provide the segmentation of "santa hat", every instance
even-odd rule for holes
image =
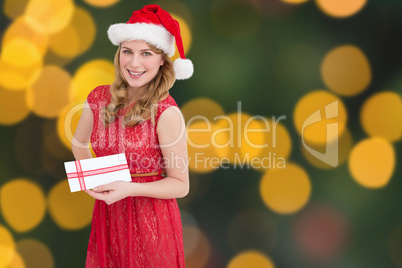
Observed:
[[[157,5],[147,5],[140,10],[134,11],[127,23],[119,23],[111,25],[107,31],[110,41],[115,45],[120,45],[122,42],[130,40],[143,40],[162,50],[170,57],[174,55],[175,51],[175,42],[181,58],[174,60],[174,69],[176,79],[186,79],[191,77],[193,73],[193,65],[191,60],[185,58],[182,39],[181,37],[179,23],[166,11]]]

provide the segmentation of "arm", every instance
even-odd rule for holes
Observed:
[[[180,110],[176,107],[170,107],[161,114],[158,124],[157,132],[162,153],[166,165],[167,177],[157,181],[144,183],[115,182],[97,187],[93,190],[87,190],[87,193],[97,199],[104,200],[106,203],[111,204],[124,198],[130,196],[143,196],[164,199],[180,198],[186,196],[189,191],[188,159],[186,133],[184,120]]]
[[[75,132],[71,146],[73,154],[76,160],[87,159],[92,157],[89,147],[90,137],[92,132],[93,124],[93,114],[87,102],[85,102],[81,116]]]

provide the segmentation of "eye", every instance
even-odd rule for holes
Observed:
[[[126,54],[131,54],[131,51],[129,50],[123,50],[123,53]]]
[[[151,56],[152,54],[148,52],[143,52],[143,55],[146,56]]]

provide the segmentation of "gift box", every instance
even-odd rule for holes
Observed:
[[[71,192],[74,192],[93,188],[102,185],[117,181],[124,181],[131,182],[131,177],[126,158],[124,153],[113,155],[67,162],[64,163]]]

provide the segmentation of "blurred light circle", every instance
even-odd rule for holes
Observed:
[[[84,106],[84,103],[76,102],[69,105],[63,108],[58,117],[57,122],[57,132],[58,136],[64,145],[71,151],[71,143],[73,140],[74,134],[79,121],[82,114],[82,110]]]
[[[238,165],[242,166],[244,165],[248,166],[250,161],[250,157],[247,157],[242,149],[243,146],[246,146],[243,136],[246,124],[249,119],[250,121],[251,115],[244,113],[238,112],[227,115],[222,117],[216,121],[217,130],[215,131],[214,136],[212,140],[215,145],[215,149],[216,153],[220,158],[224,158],[234,165]]]
[[[292,231],[298,251],[302,253],[303,257],[315,265],[323,267],[333,262],[342,252],[345,248],[347,243],[349,232],[349,228],[346,220],[342,214],[339,211],[332,207],[327,205],[313,205],[300,213],[293,222],[292,227]]]
[[[298,4],[303,3],[309,1],[307,0],[280,0],[287,3],[296,4]]]
[[[371,81],[371,69],[369,61],[364,54],[358,47],[351,45],[342,45],[344,46],[339,46],[327,53],[327,54],[323,60],[321,67],[321,72],[322,78],[327,87],[334,92],[342,96],[353,96],[358,94],[365,90],[369,85]]]
[[[5,0],[4,2],[3,11],[6,16],[11,19],[15,19],[24,13],[27,3],[31,0]]]
[[[349,130],[345,128],[345,130],[341,137],[339,137],[338,144],[338,149],[336,154],[330,154],[330,157],[338,157],[337,162],[339,163],[335,167],[330,165],[322,160],[317,158],[307,151],[304,145],[302,143],[301,146],[303,155],[308,162],[312,165],[318,168],[323,169],[332,169],[341,165],[346,161],[352,148],[353,144],[353,138]],[[326,150],[332,145],[330,144],[321,145],[311,144],[305,144],[310,147],[314,150],[321,153],[328,153]]]
[[[101,7],[101,8],[105,7],[109,7],[115,4],[121,0],[84,0],[86,3],[96,7]]]
[[[28,89],[26,99],[28,107],[37,115],[47,118],[53,118],[59,115],[61,109],[70,103],[72,91],[72,82],[70,74],[66,71],[57,66],[48,66],[44,67],[35,81]]]
[[[211,122],[212,124],[215,120],[216,122],[215,117],[224,115],[224,111],[221,105],[213,100],[206,98],[197,98],[189,101],[184,104],[181,108],[182,113],[185,120],[187,122],[192,119],[196,121],[198,117],[202,117]]]
[[[76,230],[81,229],[85,227],[91,223],[93,206],[94,204],[94,199],[84,192],[71,193],[67,180],[63,180],[54,186],[49,193],[48,199],[49,211],[51,216],[54,221],[60,228],[68,230]]]
[[[68,58],[75,57],[81,54],[87,50],[92,44],[94,40],[96,30],[96,26],[93,18],[89,12],[84,9],[79,7],[75,7],[73,16],[71,22],[64,28],[60,31],[50,36],[50,49],[56,54]]]
[[[42,220],[46,211],[46,205],[43,192],[39,185],[25,178],[17,178],[3,185],[1,189],[0,200],[2,214],[7,223],[17,232],[24,232],[29,231],[37,226]]]
[[[251,248],[257,248],[265,252],[271,251],[274,247],[277,241],[278,234],[277,231],[277,225],[276,221],[272,216],[268,214],[268,211],[259,209],[251,209],[242,211],[236,214],[229,224],[227,230],[227,236],[230,247],[236,252],[237,252]]]
[[[24,68],[18,67],[11,65],[0,59],[0,86],[2,86],[6,89],[19,91],[22,90],[26,90],[29,85],[35,80],[38,74],[42,68],[42,62],[36,64],[32,66]]]
[[[200,239],[200,233],[197,226],[191,225],[187,225],[183,224],[183,238],[184,250],[185,256],[189,256],[189,255],[193,254],[196,249]]]
[[[192,40],[192,36],[190,28],[187,22],[182,18],[174,14],[171,14],[173,18],[173,19],[177,20],[180,26],[180,31],[182,39],[184,53],[186,56],[187,57],[189,49],[190,49]],[[175,50],[175,54],[170,58],[173,60],[174,60],[181,57],[180,56],[176,45]]]
[[[260,185],[260,191],[261,197],[266,206],[267,206],[276,213],[285,214],[295,213],[305,206],[309,199],[312,191],[312,186],[308,175],[303,168],[293,163],[287,163],[286,168],[278,169],[274,169],[266,171],[261,180]]]
[[[73,96],[75,101],[85,101],[89,93],[96,87],[100,85],[108,85],[113,83],[115,76],[115,71],[114,64],[107,60],[98,59],[96,60],[92,60],[86,63],[79,68],[76,72],[73,77],[74,88],[74,92]]]
[[[394,142],[402,138],[402,99],[400,95],[394,92],[388,91],[384,91],[376,94],[367,99],[363,105],[360,116],[362,125],[366,133],[371,136],[377,136],[385,139],[390,142]]]
[[[46,34],[35,32],[30,26],[25,16],[22,16],[15,19],[8,27],[5,32],[3,36],[2,43],[3,48],[11,41],[15,39],[22,39],[26,40],[30,44],[34,44],[39,51],[42,56],[46,53],[48,46],[48,37]]]
[[[30,111],[27,106],[25,100],[26,91],[16,91],[6,90],[0,86],[0,125],[11,125],[16,124],[24,119],[28,115]]]
[[[258,118],[251,117],[244,127],[242,138],[242,145],[241,150],[243,158],[248,155],[250,157],[251,167],[258,169],[267,169],[281,167],[290,154],[292,145],[290,135],[284,126],[280,123],[278,119]]]
[[[196,227],[192,226],[185,225],[183,228],[183,232],[185,259],[186,266],[194,268],[201,268],[206,266],[210,257],[211,252],[211,248],[208,239],[202,231]],[[187,247],[196,242],[196,246],[192,248],[191,252],[187,252],[191,248]]]
[[[15,251],[14,255],[9,265],[10,266],[5,266],[8,268],[26,268],[25,263],[20,254],[16,251]],[[1,267],[3,267],[2,265]]]
[[[349,169],[352,176],[360,185],[369,188],[381,188],[388,184],[388,183],[391,178],[395,168],[396,158],[395,152],[392,144],[381,138],[368,138],[361,141],[353,147],[349,157]]]
[[[25,13],[26,19],[29,23],[32,29],[40,33],[47,34],[52,34],[57,32],[63,29],[70,21],[72,17],[74,9],[74,4],[73,0],[60,0],[56,1],[52,0],[30,0],[26,8]]]
[[[10,263],[11,263],[16,252],[15,251],[15,244],[14,239],[10,231],[7,229],[2,225],[0,225],[0,267],[8,267]]]
[[[16,246],[18,251],[22,258],[27,268],[28,267],[53,268],[54,266],[54,259],[51,252],[47,246],[43,243],[37,240],[31,239],[25,239],[17,242]]]
[[[7,42],[5,46],[3,46],[1,53],[1,60],[7,63],[16,67],[20,67],[25,68],[41,63],[42,59],[42,55],[36,46],[27,40],[20,38],[16,38]]]
[[[192,171],[202,173],[207,173],[219,168],[220,164],[220,159],[216,153],[214,147],[214,143],[211,143],[212,136],[216,129],[215,124],[208,121],[193,121],[193,123],[190,123],[187,128],[187,140],[188,144],[189,168]]]
[[[215,2],[211,11],[211,15],[212,25],[217,32],[221,35],[233,39],[243,39],[253,34],[257,31],[260,26],[261,22],[261,14],[257,12],[255,8],[249,3],[245,2],[237,1],[220,0]]]
[[[308,93],[299,100],[294,110],[294,122],[296,129],[300,135],[302,135],[306,142],[316,144],[324,144],[329,143],[341,136],[344,132],[346,128],[347,118],[347,111],[341,99],[326,91],[320,90]],[[336,126],[336,128],[328,129],[328,126]]]
[[[339,18],[343,18],[351,16],[359,12],[365,5],[367,1],[368,0],[316,0],[316,2],[319,8],[326,14],[333,17]]]
[[[275,268],[275,266],[271,259],[268,256],[261,252],[256,250],[247,250],[249,251],[244,251],[239,253],[234,257],[231,259],[227,267],[228,268],[242,268],[246,267],[261,268]]]

